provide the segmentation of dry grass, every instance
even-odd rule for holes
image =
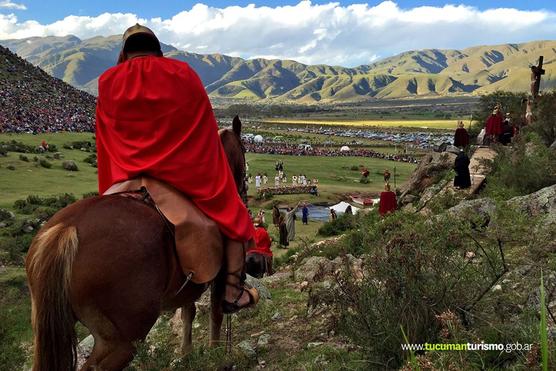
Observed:
[[[266,119],[265,123],[295,124],[304,125],[316,125],[339,126],[370,127],[379,127],[383,128],[392,127],[413,128],[434,129],[454,129],[456,126],[457,120],[322,120],[316,119],[318,120],[276,119]]]

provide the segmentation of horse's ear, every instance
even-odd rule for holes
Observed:
[[[235,133],[239,136],[241,135],[241,128],[242,124],[237,114],[233,119],[232,124],[232,128]]]

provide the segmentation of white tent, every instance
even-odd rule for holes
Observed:
[[[342,213],[344,213],[347,207],[350,206],[351,206],[352,210],[352,214],[356,215],[355,214],[361,209],[356,207],[355,207],[346,202],[343,201],[335,205],[329,207],[329,209],[333,209],[335,210],[337,214]]]
[[[347,146],[342,146],[340,149],[341,152],[345,152],[350,151],[350,148]]]
[[[254,140],[255,143],[262,143],[264,142],[264,138],[260,135],[256,135],[253,140]]]

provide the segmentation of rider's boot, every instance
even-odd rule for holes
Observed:
[[[236,312],[241,309],[255,305],[259,299],[259,294],[256,289],[245,285],[245,250],[247,243],[228,239],[225,244],[226,264],[227,273],[225,294],[223,302],[223,312],[227,314]]]

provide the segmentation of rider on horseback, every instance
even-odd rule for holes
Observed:
[[[198,76],[186,63],[163,57],[159,41],[150,29],[137,24],[125,32],[118,65],[107,70],[99,79],[96,131],[98,158],[99,193],[103,193],[114,184],[143,175],[154,178],[169,184],[189,197],[200,210],[217,223],[222,234],[226,236],[225,249],[227,276],[223,309],[225,313],[231,313],[256,303],[258,296],[255,289],[244,287],[244,274],[245,246],[253,237],[254,230],[247,210],[240,197],[224,151],[218,136],[218,127],[206,92]]]

